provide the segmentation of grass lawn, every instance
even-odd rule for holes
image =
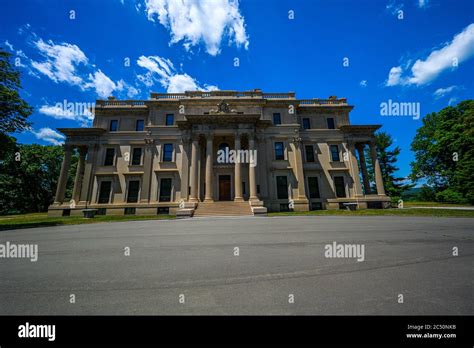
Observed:
[[[321,210],[302,212],[281,212],[269,213],[268,216],[283,216],[306,215],[329,215],[352,216],[421,216],[444,217],[474,217],[474,210],[460,210],[438,209],[418,209],[414,208],[406,209],[400,209],[392,208],[390,209],[370,209],[350,211],[346,210]]]
[[[97,216],[91,219],[87,219],[82,217],[48,217],[46,213],[36,213],[32,214],[12,215],[4,216],[0,216],[0,230],[40,227],[63,225],[84,224],[107,222],[132,221],[137,220],[151,220],[174,219],[176,216],[166,215],[140,216],[131,215],[115,216],[107,216],[105,215]]]
[[[31,214],[0,216],[0,231],[13,229],[67,225],[115,222],[125,221],[148,220],[176,219],[176,217],[171,215],[137,216],[133,215],[111,216],[97,216],[91,219],[86,219],[82,217],[53,217],[49,218],[46,213],[35,213]],[[285,216],[308,215],[312,215],[353,216],[421,216],[444,217],[474,217],[474,210],[465,210],[431,209],[427,208],[421,209],[414,208],[406,209],[369,209],[352,211],[342,210],[322,210],[302,212],[281,212],[269,213],[268,216]]]
[[[404,201],[404,207],[415,207],[419,206],[426,207],[460,207],[467,206],[469,205],[455,204],[451,203],[431,202],[411,201]]]

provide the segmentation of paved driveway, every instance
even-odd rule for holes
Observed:
[[[0,259],[0,314],[469,314],[474,315],[474,256],[473,219],[465,218],[301,216],[297,217],[197,218],[191,220],[126,222],[54,227],[0,232],[0,243],[38,243],[39,257],[37,263],[24,259]],[[334,243],[364,245],[364,262],[352,258],[325,258],[325,245]],[[453,256],[453,247],[458,247],[459,256]],[[130,256],[125,256],[126,247],[130,248]],[[404,303],[397,303],[402,294]],[[70,303],[72,293],[76,303]]]

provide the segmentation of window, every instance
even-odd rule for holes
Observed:
[[[113,148],[107,148],[104,162],[104,166],[112,166],[114,165],[115,149]]]
[[[111,181],[101,181],[100,185],[98,201],[99,204],[108,203],[109,203],[110,198],[111,186]]]
[[[126,208],[124,208],[124,215],[135,215],[136,213],[136,208],[128,207]]]
[[[136,131],[144,131],[144,120],[137,120],[136,123]]]
[[[318,179],[317,177],[308,177],[308,183],[309,193],[309,197],[312,199],[316,198],[320,198],[320,194],[319,190]]]
[[[128,183],[128,188],[127,203],[134,203],[138,202],[138,198],[140,185],[140,181],[138,180],[130,180]]]
[[[339,149],[338,145],[330,145],[331,159],[334,162],[339,162],[340,160],[339,153]]]
[[[335,129],[335,125],[334,118],[327,118],[327,125],[328,129]]]
[[[303,129],[308,129],[312,128],[310,126],[310,119],[308,118],[303,118]]]
[[[221,150],[225,152],[229,150],[225,150],[227,149],[231,149],[230,148],[228,143],[221,143],[219,146],[219,150]]]
[[[335,178],[334,176],[334,182],[336,194],[336,197],[346,197],[346,193],[344,181],[344,177],[340,176],[336,176]]]
[[[157,210],[157,214],[160,215],[168,215],[169,213],[169,207],[158,207]]]
[[[166,117],[166,126],[172,126],[174,123],[174,114],[167,114]]]
[[[134,148],[132,154],[132,158],[131,165],[141,165],[142,148]]]
[[[163,162],[170,162],[172,161],[173,151],[173,144],[164,144],[163,149]]]
[[[278,160],[284,160],[284,151],[283,142],[277,142],[274,144],[275,150],[275,159]]]
[[[322,203],[320,202],[311,202],[311,206],[310,209],[313,210],[322,210]]]
[[[288,199],[288,190],[287,177],[285,176],[278,176],[276,177],[277,189],[277,198],[280,199]]]
[[[276,125],[280,125],[281,123],[281,114],[279,113],[274,113],[273,116],[273,124]]]
[[[162,202],[169,202],[171,201],[171,197],[172,179],[170,178],[162,178],[160,182],[160,188],[159,201]]]
[[[114,132],[118,130],[118,120],[111,120],[110,123],[109,127],[109,131],[113,131]]]
[[[312,145],[307,145],[305,146],[306,160],[308,162],[315,162],[314,149]]]

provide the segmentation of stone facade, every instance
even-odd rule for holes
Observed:
[[[264,214],[268,211],[324,209],[338,209],[353,205],[359,208],[387,206],[389,199],[385,194],[374,141],[374,133],[380,125],[350,125],[349,114],[353,107],[346,100],[337,98],[297,100],[294,93],[263,93],[260,89],[247,92],[222,91],[163,94],[152,93],[150,100],[97,100],[95,110],[95,116],[92,128],[64,128],[58,129],[66,136],[64,157],[54,203],[49,207],[49,216],[81,215],[84,208],[98,209],[99,214],[135,214],[139,215],[172,214],[191,216],[206,204],[216,204],[220,201],[247,202],[252,214]],[[228,150],[256,150],[256,165],[232,161],[219,161],[218,155]],[[65,198],[67,178],[72,152],[78,150],[79,156],[72,197]],[[364,155],[364,146],[370,146],[372,159],[375,163],[375,186],[369,182]]]

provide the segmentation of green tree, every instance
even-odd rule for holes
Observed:
[[[401,197],[402,192],[414,186],[410,184],[405,184],[406,179],[402,177],[398,177],[394,174],[400,169],[396,165],[398,155],[400,154],[401,150],[399,146],[393,147],[393,140],[390,134],[382,131],[375,134],[377,153],[380,165],[385,190],[387,195],[391,197]],[[366,157],[368,160],[368,167],[367,165],[369,180],[375,183],[375,179],[372,160],[371,161],[370,149],[366,149]],[[375,185],[371,190],[376,190]]]
[[[44,146],[36,144],[29,145],[15,144],[15,150],[8,152],[5,158],[2,162],[2,167],[0,171],[0,214],[10,214],[46,211],[49,205],[53,202],[62,161],[64,153],[62,146]],[[74,154],[68,178],[68,184],[66,193],[66,197],[71,197],[71,192],[73,179],[78,156]]]
[[[415,161],[411,163],[412,171],[410,176],[414,181],[425,179],[427,183],[433,190],[437,201],[474,204],[474,100],[466,100],[455,106],[450,106],[426,116],[412,143],[411,148],[415,155]]]
[[[6,134],[27,129],[31,124],[26,120],[31,114],[33,110],[20,96],[19,91],[21,89],[20,74],[10,62],[11,54],[0,48],[0,133]]]

